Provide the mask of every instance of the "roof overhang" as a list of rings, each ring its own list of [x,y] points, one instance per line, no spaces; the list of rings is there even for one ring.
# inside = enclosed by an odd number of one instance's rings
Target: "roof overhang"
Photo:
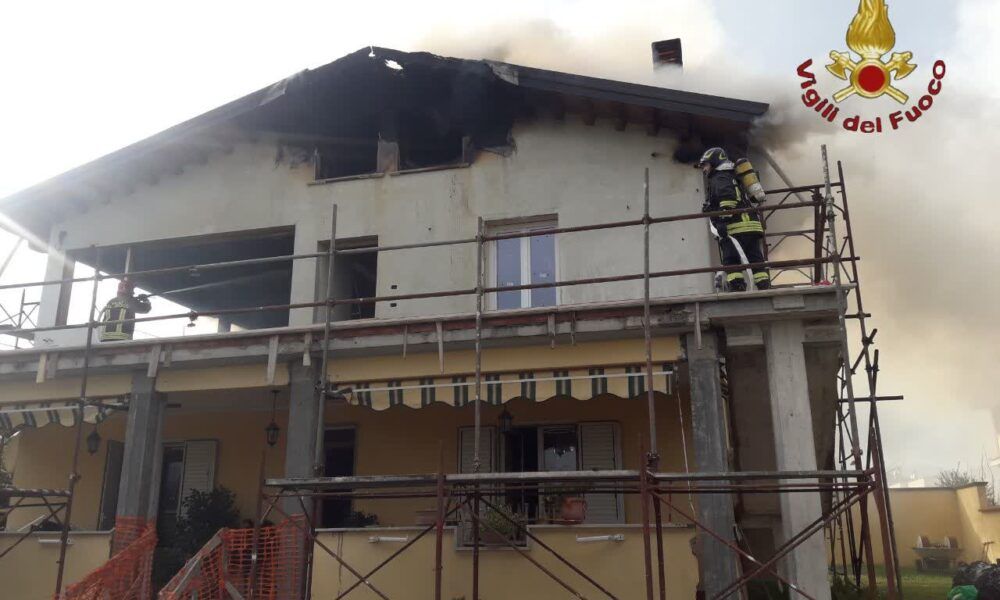
[[[230,150],[236,142],[275,122],[275,116],[289,113],[285,109],[319,89],[347,90],[376,68],[386,72],[385,61],[392,61],[421,77],[436,77],[443,73],[491,83],[491,92],[502,91],[505,97],[522,102],[542,102],[557,106],[557,110],[588,111],[589,117],[612,116],[623,129],[627,122],[644,123],[653,134],[662,126],[689,132],[703,130],[711,132],[704,138],[721,140],[723,136],[738,135],[745,137],[752,121],[767,112],[767,104],[489,61],[448,58],[426,53],[410,53],[384,48],[364,48],[318,68],[303,71],[135,143],[0,200],[0,210],[9,220],[0,218],[0,226],[26,238],[37,248],[46,242],[52,222],[68,211],[84,209],[91,202],[131,193],[139,184],[156,182],[160,176],[179,171],[186,164],[202,162],[210,152]]]

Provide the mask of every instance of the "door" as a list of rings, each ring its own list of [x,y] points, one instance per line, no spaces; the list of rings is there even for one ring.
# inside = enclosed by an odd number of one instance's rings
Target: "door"
[[[324,446],[325,458],[324,475],[328,477],[350,476],[355,474],[355,457],[356,437],[355,428],[327,429],[324,434]],[[351,499],[346,497],[332,497],[323,499],[321,519],[322,527],[331,528],[355,526],[361,525],[353,522],[353,508]]]
[[[107,450],[103,480],[98,529],[106,532],[114,527],[117,508],[120,481],[123,462],[124,446],[122,442],[114,440],[108,440],[106,444]]]
[[[157,533],[161,541],[161,545],[170,543],[176,531],[176,523],[181,500],[181,489],[183,482],[185,448],[183,443],[176,444],[164,444],[162,459],[160,489],[158,500],[157,519]]]

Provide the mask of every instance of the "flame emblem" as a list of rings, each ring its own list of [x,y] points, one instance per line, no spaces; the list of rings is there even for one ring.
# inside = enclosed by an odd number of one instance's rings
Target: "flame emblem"
[[[860,0],[858,11],[848,28],[846,36],[847,46],[855,53],[861,56],[861,60],[855,63],[849,52],[831,51],[829,56],[833,62],[825,67],[829,72],[840,79],[848,81],[850,85],[834,94],[833,98],[838,103],[855,94],[867,98],[874,98],[887,94],[901,104],[907,103],[908,96],[892,85],[893,80],[900,80],[912,73],[917,66],[909,62],[912,58],[912,52],[893,52],[888,61],[883,62],[882,57],[892,50],[895,44],[895,33],[888,17],[888,8],[883,0]]]

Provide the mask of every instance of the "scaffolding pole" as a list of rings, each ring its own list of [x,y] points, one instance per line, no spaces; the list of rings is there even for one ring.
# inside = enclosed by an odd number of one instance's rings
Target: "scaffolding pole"
[[[859,581],[861,562],[868,562],[869,586],[874,589],[873,556],[866,508],[867,495],[873,492],[885,543],[890,600],[899,593],[898,555],[892,533],[892,516],[885,485],[885,466],[876,405],[877,351],[873,360],[869,350],[874,333],[869,336],[861,299],[857,265],[842,166],[838,163],[839,181],[831,182],[826,147],[822,147],[824,184],[769,190],[768,195],[785,194],[785,199],[767,209],[768,216],[779,210],[811,208],[816,222],[814,228],[769,234],[786,239],[795,235],[813,241],[815,250],[811,259],[757,262],[750,268],[813,268],[809,283],[815,284],[826,266],[832,266],[841,336],[841,406],[846,410],[838,422],[843,463],[838,471],[802,473],[804,479],[817,479],[815,484],[734,482],[747,479],[746,473],[712,474],[657,474],[658,457],[652,348],[651,279],[745,269],[747,265],[651,271],[650,225],[741,214],[760,209],[752,208],[651,217],[649,169],[643,174],[643,218],[596,224],[487,235],[482,217],[478,219],[476,237],[344,250],[336,249],[337,205],[332,205],[330,245],[325,252],[309,253],[133,271],[127,263],[125,273],[109,275],[100,274],[100,248],[92,247],[96,267],[93,277],[0,285],[0,290],[87,281],[93,282],[90,317],[85,324],[22,328],[1,332],[11,334],[85,328],[87,332],[73,463],[60,548],[57,594],[61,592],[73,492],[77,479],[84,410],[88,406],[87,385],[96,319],[97,289],[101,280],[118,277],[201,271],[327,257],[327,292],[324,300],[124,319],[120,322],[140,322],[324,307],[323,343],[321,373],[315,389],[318,396],[314,465],[315,481],[322,481],[322,454],[325,408],[329,390],[333,307],[342,304],[357,304],[474,295],[476,300],[475,325],[475,412],[473,473],[455,477],[443,474],[443,463],[431,483],[431,496],[421,492],[399,493],[383,497],[438,497],[438,509],[435,527],[439,547],[450,494],[464,495],[473,523],[473,598],[478,600],[481,505],[492,506],[482,495],[481,485],[495,483],[514,486],[540,486],[549,479],[481,473],[483,316],[485,294],[643,280],[642,312],[649,447],[640,473],[615,472],[602,480],[608,483],[618,477],[630,484],[607,489],[592,488],[593,493],[639,493],[642,498],[648,593],[652,599],[653,580],[649,502],[673,491],[670,482],[685,482],[690,493],[783,493],[828,491],[862,503],[860,543],[863,555],[856,558],[852,540],[851,562]],[[485,244],[490,241],[638,226],[643,226],[643,273],[507,286],[487,286],[485,279]],[[394,251],[476,243],[476,281],[475,288],[346,299],[334,299],[335,255]],[[868,376],[870,416],[868,460],[873,469],[864,469],[852,376],[855,368],[863,359]],[[665,595],[660,501],[654,504],[660,598]],[[863,345],[858,361],[851,366],[846,320],[858,319]],[[283,493],[293,491],[305,511],[304,498],[313,497],[317,503],[324,493],[362,494],[363,484],[348,492],[312,492],[279,482]],[[836,228],[836,212],[841,211],[847,228],[842,244]],[[850,511],[841,510],[830,518],[848,519],[848,538],[854,539]],[[436,557],[436,596],[441,594],[440,547]],[[787,202],[792,195],[810,193],[813,201]],[[758,478],[791,478],[789,473],[757,474]],[[857,303],[856,314],[848,314],[850,289]],[[392,484],[407,487],[427,483],[412,479]],[[315,537],[316,521],[309,521],[309,536],[320,547]],[[844,207],[837,206],[832,190],[839,189]],[[262,522],[274,507],[273,502],[257,521]],[[585,474],[567,479],[592,482]],[[864,492],[854,494],[852,485],[865,487]],[[841,562],[845,569],[847,560],[842,545]],[[845,470],[851,460],[854,470]],[[383,595],[365,581],[374,593]],[[298,479],[296,486],[309,485]]]
[[[78,405],[79,417],[76,422],[71,471],[69,478],[68,495],[65,508],[63,525],[60,535],[60,542],[57,574],[54,597],[58,598],[62,592],[66,558],[76,485],[80,478],[79,469],[79,461],[84,420],[84,410],[87,403],[87,391],[92,344],[95,326],[97,298],[100,279],[99,267],[95,266],[88,322],[86,331],[87,335],[86,339]],[[99,265],[100,248],[93,247]]]

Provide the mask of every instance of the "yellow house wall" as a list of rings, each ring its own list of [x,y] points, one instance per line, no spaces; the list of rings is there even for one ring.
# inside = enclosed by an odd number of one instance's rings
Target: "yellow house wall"
[[[210,439],[219,440],[216,483],[236,492],[239,510],[245,518],[255,514],[260,462],[266,446],[263,431],[270,419],[269,410],[259,410],[270,389],[282,388],[281,402],[287,398],[287,365],[278,368],[274,386],[263,387],[264,364],[182,370],[162,368],[156,385],[171,405],[180,403],[181,409],[168,408],[164,431],[165,442]],[[401,406],[380,412],[356,406],[327,406],[327,426],[352,426],[357,428],[356,474],[429,473],[438,469],[439,444],[443,442],[446,471],[457,472],[458,427],[473,425],[473,407],[457,408],[442,404],[416,410]],[[640,435],[648,440],[645,399],[625,400],[611,396],[583,401],[564,398],[537,403],[517,399],[507,404],[517,424],[563,424],[590,421],[613,421],[620,424],[623,468],[638,468]],[[484,354],[484,370],[543,369],[604,364],[639,363],[644,360],[642,339],[579,343],[574,346],[539,346],[491,349]],[[15,486],[65,488],[71,467],[75,430],[53,424],[41,428],[24,430],[17,438],[19,447],[14,465]],[[436,351],[401,355],[334,360],[331,379],[350,380],[420,377],[441,374]],[[93,456],[81,451],[73,527],[86,530],[97,528],[106,459],[106,444]],[[672,397],[657,395],[657,426],[662,470],[684,471],[677,398],[684,398],[684,421],[691,427],[685,388],[675,385]],[[36,384],[28,382],[7,382],[0,386],[0,393],[8,400],[68,398],[78,394],[77,382],[71,379]],[[397,503],[358,503],[356,509],[379,512],[383,524],[413,524],[414,506]],[[287,428],[285,411],[279,408],[277,421],[283,432],[277,446],[266,451],[265,477],[282,476]],[[474,368],[472,351],[446,352],[445,373],[464,373]],[[100,424],[98,430],[103,439],[124,441],[125,415],[119,412]],[[677,337],[655,339],[654,356],[658,362],[675,361],[681,353]],[[100,393],[122,393],[131,387],[129,374],[98,378]],[[9,527],[16,528],[41,514],[24,508],[11,515]],[[494,425],[502,408],[485,406],[482,411],[484,425]],[[626,498],[626,512],[630,519],[638,513],[635,498]],[[220,401],[227,409],[205,409]],[[240,408],[253,402],[258,410]],[[93,426],[85,425],[85,436]]]
[[[985,560],[992,563],[1000,556],[1000,510],[996,507],[988,507],[985,496],[985,484],[979,484],[960,488],[955,492],[959,509],[962,528],[961,543],[964,549],[967,560]]]
[[[890,493],[899,563],[904,567],[914,567],[918,556],[913,549],[919,536],[926,535],[932,544],[941,543],[947,537],[956,537],[962,550],[960,560],[968,561],[981,560],[992,562],[1000,556],[1000,510],[985,506],[984,485],[978,484],[957,489],[947,488],[891,489]],[[872,546],[876,564],[884,564],[884,557],[881,530],[878,524],[878,515],[874,503],[870,500],[868,506],[869,519],[873,525]],[[860,531],[860,514],[857,504],[853,511],[855,531]]]
[[[0,404],[9,403],[54,400],[75,400],[79,398],[81,382],[79,377],[59,377],[38,384],[34,379],[7,381],[0,383]],[[88,378],[88,394],[96,397],[120,395],[127,393],[131,390],[131,377],[127,372],[107,375],[95,375]]]
[[[546,528],[532,530],[542,540],[619,598],[644,598],[642,530],[636,527],[616,528]],[[513,550],[498,548],[482,550],[480,561],[480,596],[485,600],[528,600],[571,597],[570,593]],[[417,600],[434,598],[434,536],[426,535],[370,579],[387,597]],[[686,528],[668,528],[663,535],[669,598],[694,598],[697,581],[697,566],[688,543],[695,530]],[[369,543],[370,531],[322,532],[317,540],[338,552],[354,568],[365,573],[400,548],[400,543]],[[442,581],[444,598],[471,598],[472,551],[456,549],[453,531],[448,530],[444,539]],[[314,553],[313,598],[332,598],[356,581],[318,546]],[[561,577],[586,598],[601,597],[600,592],[540,547],[530,545],[526,551],[531,557]],[[624,532],[624,542],[578,543],[576,536],[605,535]],[[375,593],[361,586],[351,593],[351,598],[376,599]],[[386,532],[391,536],[414,536],[418,530]]]
[[[0,561],[0,598],[15,600],[50,600],[53,596],[59,551],[59,545],[55,543],[42,544],[38,540],[58,540],[59,533],[34,533],[14,549]],[[96,533],[77,533],[70,536],[64,580],[67,584],[75,582],[105,562],[110,555],[110,534]],[[16,542],[18,535],[11,533],[0,533],[0,554]]]
[[[270,420],[270,413],[262,411],[191,413],[171,414],[169,410],[164,426],[164,442],[204,439],[219,440],[215,484],[227,487],[236,493],[238,507],[243,518],[254,518],[261,460],[266,455],[265,477],[277,477],[283,473],[284,436],[274,448],[266,448],[264,429]],[[71,464],[74,429],[50,425],[42,428],[25,430],[19,436],[19,449],[15,470],[15,486],[65,488]],[[93,456],[82,450],[80,457],[79,470],[81,477],[77,484],[73,517],[73,527],[85,530],[97,529],[106,458],[106,444],[102,443],[100,450]],[[124,440],[125,415],[118,414],[99,425],[99,432],[104,440]],[[15,529],[42,513],[34,509],[17,509],[9,518],[8,529]],[[279,413],[276,419],[283,432],[287,429],[284,415]],[[92,426],[88,425],[84,430],[85,436]]]
[[[326,418],[327,427],[351,426],[356,428],[356,474],[429,473],[438,469],[439,444],[443,444],[445,470],[457,472],[459,427],[473,426],[473,408],[433,405],[418,410],[398,406],[381,412],[355,406],[329,406]],[[261,456],[266,455],[265,477],[282,476],[287,427],[284,413],[278,412],[277,421],[283,432],[276,447],[267,449],[263,432],[271,413],[264,411],[186,413],[168,414],[163,432],[165,442],[205,439],[219,440],[216,483],[235,491],[241,515],[250,519],[255,513]],[[585,401],[561,398],[540,403],[518,400],[506,404],[516,424],[529,425],[611,421],[619,423],[623,467],[631,470],[639,467],[639,437],[648,438],[645,401],[639,399],[627,400],[609,396]],[[70,468],[74,429],[51,425],[42,428],[25,430],[19,437],[19,448],[15,469],[15,485],[22,487],[65,487]],[[106,457],[105,442],[95,456],[81,451],[73,527],[88,530],[97,528]],[[684,471],[677,397],[657,394],[657,428],[663,471]],[[354,508],[379,514],[382,525],[413,525],[416,510],[432,506],[429,502],[359,501]],[[104,440],[124,440],[125,415],[116,415],[101,424],[98,430]],[[33,509],[20,509],[11,514],[8,526],[14,529],[41,514]],[[494,425],[502,408],[493,406],[482,407],[483,424]],[[638,514],[637,499],[628,496],[625,502],[627,518],[634,520]],[[689,412],[685,402],[685,437],[692,457]]]
[[[444,447],[444,467],[447,472],[458,472],[458,428],[474,425],[474,410],[472,406],[457,408],[441,405],[433,405],[416,410],[401,406],[378,412],[355,406],[341,406],[328,410],[326,420],[328,427],[351,426],[357,429],[356,473],[365,475],[430,473],[438,470],[440,446]],[[638,469],[640,462],[639,438],[648,439],[645,401],[636,399],[625,400],[609,396],[584,401],[562,398],[536,403],[524,400],[515,400],[505,404],[516,425],[564,424],[594,421],[612,421],[619,423],[623,469]],[[657,429],[663,470],[684,471],[677,398],[657,394]],[[433,508],[433,500],[370,500],[355,502],[355,510],[378,513],[382,526],[414,525],[417,510]],[[482,423],[495,425],[503,408],[494,406],[482,407]],[[639,518],[639,503],[635,496],[627,496],[625,500],[626,517],[633,522]],[[685,405],[685,425],[690,428],[690,416]],[[691,456],[689,430],[685,434]]]
[[[26,429],[18,436],[19,448],[17,459],[14,465],[14,485],[23,488],[66,488],[72,465],[72,458],[75,429],[58,425],[48,425],[37,429]],[[96,455],[87,454],[82,442],[78,468],[80,475],[75,494],[72,525],[75,529],[96,530],[107,447],[103,444]],[[123,439],[125,415],[114,415],[100,426],[100,434],[106,439]],[[43,514],[41,509],[24,508],[12,511],[8,519],[8,530],[15,529]],[[87,425],[83,432],[84,437],[89,434],[92,426]]]

